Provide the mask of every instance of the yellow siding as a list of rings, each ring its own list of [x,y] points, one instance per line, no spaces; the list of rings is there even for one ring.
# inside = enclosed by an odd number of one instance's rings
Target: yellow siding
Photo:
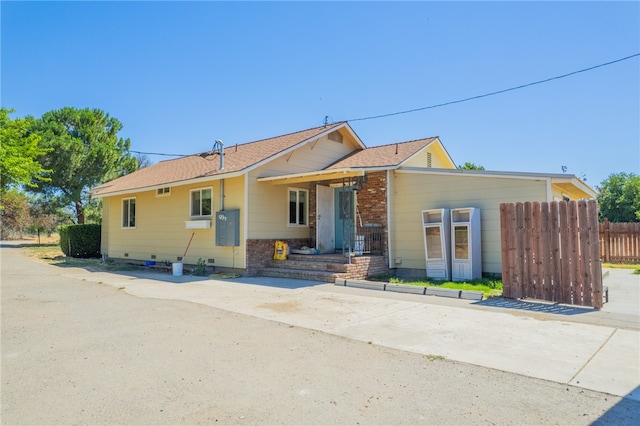
[[[102,201],[102,216],[101,239],[101,253],[108,253],[109,237],[108,227],[107,225],[110,220],[110,203],[107,198]]]
[[[213,212],[220,210],[220,188],[218,179],[210,182],[176,187],[172,187],[170,195],[157,197],[155,191],[146,191],[130,195],[110,197],[103,199],[104,209],[108,214],[103,220],[103,234],[109,234],[107,241],[103,241],[103,251],[113,258],[140,260],[151,260],[151,255],[155,255],[157,263],[166,260],[173,262],[183,254],[193,232],[194,236],[184,261],[188,264],[196,264],[199,258],[215,260],[214,266],[245,268],[244,229],[244,177],[225,179],[224,184],[225,197],[224,202],[225,210],[240,209],[240,247],[219,247],[215,245],[215,213],[212,217],[211,229],[186,229],[185,222],[191,219],[189,210],[190,190],[210,187],[212,190]],[[136,197],[136,229],[123,229],[121,225],[122,199]]]
[[[288,226],[288,188],[309,189],[309,185],[304,183],[289,186],[285,185],[273,185],[269,183],[260,183],[255,180],[260,174],[260,170],[250,172],[248,185],[249,221],[248,239],[268,239],[277,238],[288,239],[309,237],[309,226]]]
[[[551,184],[552,189],[553,201],[562,201],[564,196],[568,197],[570,200],[591,199],[591,195],[583,191],[570,183],[566,183],[562,184]]]
[[[455,165],[451,160],[440,142],[437,140],[430,144],[422,151],[405,162],[402,166],[409,167],[428,167],[428,155],[431,154],[431,167],[433,168],[456,169]]]
[[[314,142],[308,143],[303,146],[264,165],[254,171],[254,177],[264,177],[318,171],[333,163],[337,160],[352,152],[356,147],[345,138],[343,144],[329,140],[326,136]]]
[[[481,209],[483,272],[494,273],[501,273],[501,252],[499,204],[503,202],[534,201],[546,201],[546,181],[529,180],[512,178],[496,178],[476,176],[463,176],[398,173],[391,180],[392,189],[391,200],[391,248],[392,260],[398,257],[402,258],[401,268],[425,269],[425,257],[420,212],[427,209],[442,208],[476,207]]]
[[[248,190],[249,216],[248,220],[249,224],[248,239],[264,239],[281,238],[285,239],[300,238],[309,238],[309,226],[288,226],[288,188],[309,189],[309,183],[302,183],[287,185],[276,185],[266,182],[260,183],[255,180],[259,177],[263,177],[294,173],[301,173],[320,170],[340,158],[353,151],[354,147],[345,136],[344,143],[338,143],[323,137],[314,143],[310,143],[296,150],[291,153],[266,164],[249,173]]]

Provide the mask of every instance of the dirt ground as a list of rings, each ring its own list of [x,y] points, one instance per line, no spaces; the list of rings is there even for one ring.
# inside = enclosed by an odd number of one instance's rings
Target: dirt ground
[[[640,405],[636,402],[560,384],[345,339],[323,333],[186,302],[137,298],[107,286],[68,277],[69,268],[49,265],[26,258],[22,249],[2,247],[2,335],[1,422],[8,425],[71,424],[448,424],[635,424]]]

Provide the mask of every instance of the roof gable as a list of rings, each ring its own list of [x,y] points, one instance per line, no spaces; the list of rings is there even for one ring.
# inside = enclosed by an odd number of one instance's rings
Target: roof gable
[[[392,167],[390,168],[398,167],[416,155],[439,138],[436,137],[428,138],[405,142],[378,146],[356,151],[328,166],[325,170],[351,168]]]
[[[285,154],[294,149],[341,128],[346,128],[358,144],[364,149],[364,145],[350,128],[346,122],[342,122],[314,128],[248,143],[224,147],[224,168],[220,169],[220,159],[217,153],[207,152],[160,162],[109,182],[92,188],[92,196],[99,197],[119,193],[132,192],[136,190],[149,189],[163,185],[169,185],[192,180],[223,175],[230,175],[241,174]]]

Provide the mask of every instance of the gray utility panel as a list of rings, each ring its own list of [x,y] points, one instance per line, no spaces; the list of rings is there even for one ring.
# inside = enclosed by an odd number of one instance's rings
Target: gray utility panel
[[[216,246],[239,246],[239,234],[240,214],[240,210],[225,210],[216,212]]]

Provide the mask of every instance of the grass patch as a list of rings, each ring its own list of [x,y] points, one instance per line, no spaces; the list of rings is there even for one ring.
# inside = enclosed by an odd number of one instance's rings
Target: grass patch
[[[627,264],[607,263],[602,263],[602,268],[615,269],[634,269],[634,273],[640,273],[640,264]]]
[[[51,244],[35,244],[27,246],[26,249],[27,254],[31,257],[34,257],[42,260],[48,263],[59,263],[64,261],[66,257],[60,248],[59,244],[49,243]]]
[[[101,271],[132,271],[144,269],[145,267],[131,264],[109,261],[103,262],[102,259],[94,258],[78,258],[66,257],[60,248],[59,244],[33,244],[25,247],[28,256],[39,259],[50,264],[62,266],[78,267],[87,269],[94,272]]]
[[[640,264],[628,264],[620,263],[622,264],[614,263],[602,263],[602,268],[613,269],[633,269],[633,274],[640,274]]]
[[[494,297],[502,296],[502,281],[498,279],[485,278],[459,282],[435,280],[426,279],[428,280],[407,281],[396,278],[389,278],[390,283],[414,285],[424,287],[437,287],[460,290],[482,291],[485,298]]]
[[[440,361],[445,359],[445,357],[440,355],[427,354],[425,357],[427,360],[432,361],[432,362],[437,360]]]

